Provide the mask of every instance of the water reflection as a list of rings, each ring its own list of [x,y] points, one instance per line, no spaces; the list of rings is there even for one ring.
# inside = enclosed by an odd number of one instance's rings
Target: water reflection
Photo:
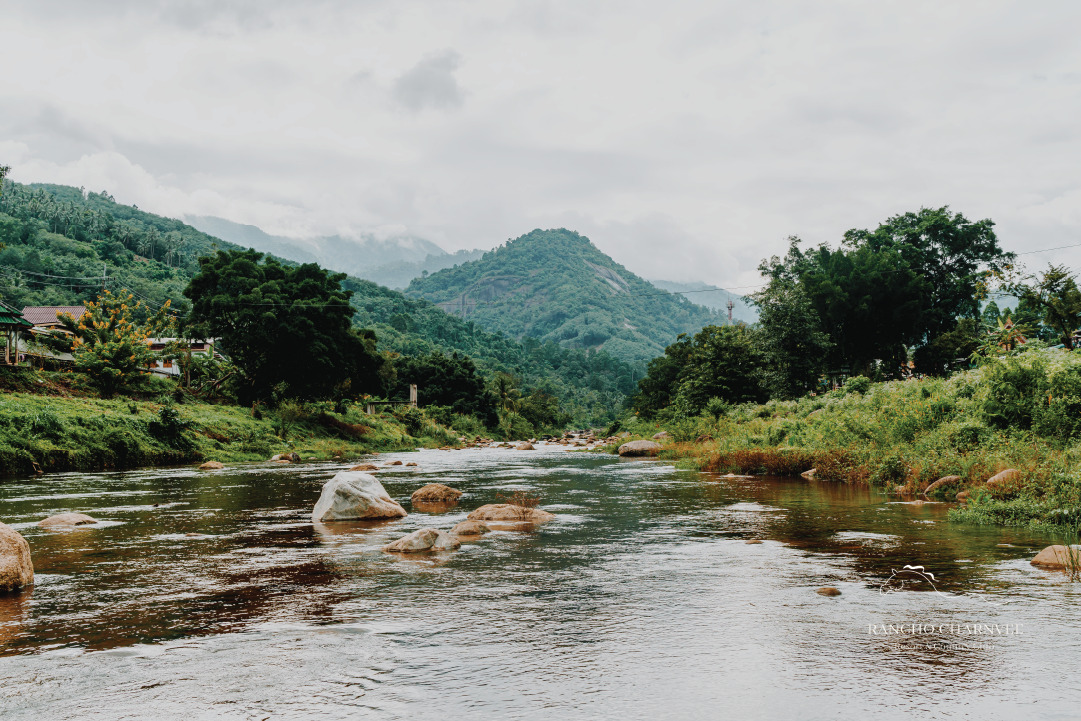
[[[1,517],[27,535],[39,580],[33,591],[0,598],[0,687],[18,719],[51,716],[68,699],[91,699],[101,715],[216,715],[223,706],[247,715],[354,717],[358,709],[376,717],[442,718],[455,713],[511,718],[680,717],[792,717],[791,709],[808,709],[807,717],[901,717],[961,708],[985,718],[1014,717],[1021,708],[992,695],[1009,682],[1040,696],[1042,711],[1069,713],[1073,683],[1047,677],[1045,666],[1078,661],[1078,592],[1069,583],[1026,562],[1048,539],[1028,531],[950,525],[943,504],[901,505],[863,488],[786,479],[728,478],[677,470],[656,461],[630,461],[543,448],[531,453],[480,449],[384,455],[380,462],[417,459],[421,468],[385,467],[378,476],[391,495],[404,503],[423,484],[442,481],[466,492],[460,504],[389,521],[311,524],[309,512],[322,484],[334,471],[354,464],[240,468],[205,475],[186,470],[52,476],[0,487]],[[381,546],[420,527],[450,528],[475,508],[526,486],[557,519],[532,529],[502,526],[450,553],[417,556],[384,554]],[[963,645],[948,625],[994,622],[1021,624],[1028,634]],[[61,509],[86,512],[109,523],[60,533],[36,528],[36,521]],[[934,588],[898,587],[894,570],[917,564],[934,574]],[[960,681],[945,694],[908,693],[926,684],[929,670],[938,684]],[[901,623],[932,627],[928,633],[876,633],[873,629]],[[842,589],[835,599],[813,593],[824,584]]]

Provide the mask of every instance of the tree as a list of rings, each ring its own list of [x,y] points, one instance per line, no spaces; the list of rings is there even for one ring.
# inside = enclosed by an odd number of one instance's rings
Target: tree
[[[1006,270],[1015,256],[1000,249],[990,218],[973,222],[945,206],[937,209],[922,208],[916,213],[910,212],[890,218],[873,231],[853,229],[845,233],[845,245],[852,248],[866,247],[875,252],[890,250],[896,252],[908,267],[926,282],[926,296],[920,324],[921,344],[954,329],[959,318],[978,318],[980,298],[984,295],[988,274]]]
[[[72,353],[76,370],[86,373],[104,396],[109,397],[123,389],[150,365],[154,359],[147,338],[171,334],[175,328],[175,321],[167,303],[153,313],[127,291],[114,294],[107,290],[99,296],[98,301],[85,303],[86,312],[77,320],[68,314],[61,314],[57,317],[70,336],[54,332],[46,343],[53,349]]]
[[[814,388],[817,380],[826,369],[826,362],[832,346],[829,335],[821,328],[821,319],[801,286],[784,280],[777,280],[752,297],[759,310],[758,344],[765,356],[765,382],[772,396],[790,398],[797,397]]]
[[[1028,283],[1020,282],[1010,288],[1022,301],[1038,309],[1040,320],[1054,332],[1058,339],[1066,348],[1071,350],[1075,347],[1073,336],[1081,325],[1081,292],[1078,288],[1075,275],[1071,273],[1063,266],[1052,265],[1039,277],[1030,277]]]
[[[492,424],[496,422],[495,410],[496,402],[491,393],[486,390],[483,378],[479,376],[475,365],[469,357],[454,353],[449,356],[439,353],[432,353],[426,356],[398,358],[395,362],[396,380],[392,395],[405,396],[408,391],[408,384],[416,384],[421,405],[448,406],[454,413],[479,416],[485,423]]]
[[[692,345],[676,396],[676,404],[693,414],[701,413],[712,398],[718,398],[730,404],[765,401],[767,396],[763,383],[764,357],[757,345],[752,331],[746,325],[739,324],[730,326],[707,326],[694,336]]]
[[[314,399],[345,393],[357,394],[379,389],[378,373],[385,360],[375,351],[376,339],[371,331],[355,331],[352,327],[351,292],[340,289],[344,274],[333,274],[312,263],[290,268],[253,250],[239,251],[218,251],[214,256],[200,258],[200,269],[183,293],[193,302],[188,333],[194,337],[220,338],[220,348],[236,365],[243,379],[238,388],[242,402],[281,398]]]

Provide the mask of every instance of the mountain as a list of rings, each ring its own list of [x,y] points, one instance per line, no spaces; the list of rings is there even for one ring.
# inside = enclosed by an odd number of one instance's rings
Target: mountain
[[[255,226],[242,224],[213,216],[189,216],[184,219],[194,228],[242,247],[248,247],[300,262],[315,262],[325,267],[394,288],[405,288],[411,279],[426,272],[431,273],[479,257],[483,251],[460,251],[450,255],[437,245],[425,239],[409,235],[396,235],[381,238],[369,233],[356,238],[348,238],[338,235],[307,238],[298,238],[272,235]]]
[[[182,222],[116,203],[108,193],[86,193],[78,188],[45,184],[26,185],[4,180],[0,197],[0,300],[19,309],[28,305],[78,305],[97,298],[103,284],[112,291],[129,290],[156,309],[167,300],[181,313],[190,305],[182,292],[199,267],[197,258],[221,250],[237,250],[252,243],[234,244],[208,234]],[[354,276],[345,278],[342,285],[353,292],[354,326],[375,330],[379,350],[414,357],[433,353],[469,355],[484,376],[503,371],[515,375],[523,392],[538,388],[559,398],[560,408],[580,426],[610,423],[644,371],[644,363],[635,368],[605,353],[596,354],[527,339],[525,344],[477,327],[473,322],[451,316],[424,299],[413,298]],[[304,258],[278,258],[289,265]]]
[[[728,291],[720,287],[700,282],[681,282],[661,280],[650,280],[652,284],[658,288],[683,295],[693,302],[720,312],[726,319],[728,314],[727,303],[730,299],[733,303],[732,314],[732,320],[752,324],[758,321],[758,309],[745,297]]]
[[[487,252],[479,259],[420,278],[413,279],[406,291],[408,296],[428,299],[449,313],[475,322],[480,326],[518,339],[531,338],[559,343],[563,347],[605,351],[626,361],[640,361],[658,356],[680,333],[695,332],[707,324],[722,322],[717,313],[678,296],[661,291],[603,254],[585,237],[567,229],[543,230],[538,229]]]

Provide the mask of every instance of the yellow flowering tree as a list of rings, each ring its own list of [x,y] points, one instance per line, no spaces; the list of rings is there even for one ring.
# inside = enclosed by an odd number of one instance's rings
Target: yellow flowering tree
[[[97,301],[86,303],[86,312],[77,320],[65,313],[58,316],[64,329],[72,335],[68,339],[76,370],[86,373],[104,396],[110,396],[121,390],[148,367],[154,359],[148,343],[148,338],[175,335],[175,319],[171,314],[168,301],[154,313],[140,301],[136,302],[130,292],[124,291],[114,294],[107,290],[102,292]]]

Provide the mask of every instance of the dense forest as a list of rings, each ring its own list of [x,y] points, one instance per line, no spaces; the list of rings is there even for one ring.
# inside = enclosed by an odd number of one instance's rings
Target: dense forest
[[[167,300],[181,317],[192,306],[184,291],[200,269],[200,257],[242,249],[180,222],[116,203],[109,194],[56,185],[24,185],[4,180],[0,208],[0,298],[12,306],[82,304],[96,300],[102,290],[127,291],[150,308],[161,308]],[[403,398],[411,381],[408,372],[422,373],[423,363],[402,361],[446,356],[492,385],[498,375],[522,398],[559,398],[559,419],[583,425],[608,422],[617,413],[645,366],[634,367],[603,352],[564,348],[550,342],[512,340],[445,313],[427,300],[407,297],[369,281],[343,276],[341,282],[354,309],[353,326],[369,330],[389,364],[380,377],[382,395]],[[498,401],[494,396],[482,396],[469,411],[490,416]],[[297,266],[292,260],[272,259],[284,266]],[[474,381],[467,379],[460,392],[466,393]]]
[[[566,229],[536,230],[497,247],[480,258],[412,281],[405,294],[430,300],[442,308],[491,331],[500,332],[517,339],[535,338],[542,342],[552,341],[566,348],[601,350],[626,361],[646,361],[658,355],[678,334],[697,331],[707,324],[721,322],[720,314],[663,291],[625,269],[595,247],[588,238]]]

